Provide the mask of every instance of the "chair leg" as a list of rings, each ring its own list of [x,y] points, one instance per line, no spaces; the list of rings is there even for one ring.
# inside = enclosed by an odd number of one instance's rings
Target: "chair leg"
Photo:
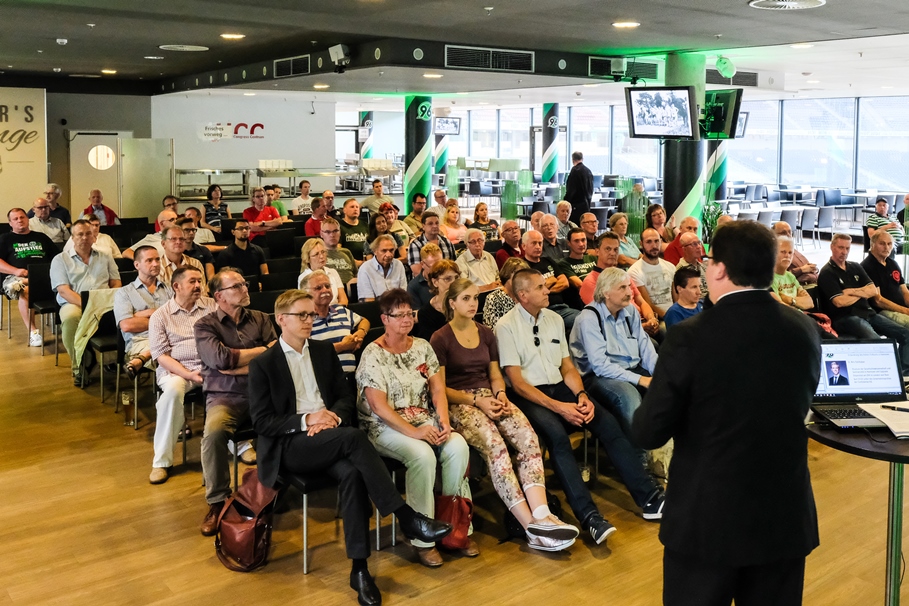
[[[304,575],[309,573],[308,546],[308,494],[304,492],[302,496],[303,508],[303,569]]]
[[[233,466],[234,480],[234,492],[236,493],[238,489],[238,474],[239,446],[238,442],[234,440]]]
[[[133,425],[136,432],[139,428],[138,415],[138,374],[137,377],[134,381],[134,396],[133,400],[134,412],[134,421]]]
[[[55,342],[55,366],[58,366],[59,358],[59,340],[57,332],[57,327],[56,318],[54,318],[53,331]]]
[[[380,551],[380,530],[381,520],[380,513],[377,507],[375,509],[376,526],[375,535],[375,547],[376,551]]]
[[[393,548],[396,544],[396,516],[393,512],[391,515],[392,521],[391,519],[392,524],[391,528],[392,532],[392,539],[391,544]],[[392,471],[391,475],[393,483],[396,487],[396,472]]]
[[[41,352],[42,358],[45,354],[45,343],[44,345],[45,331],[44,333],[45,328],[44,315],[41,316],[40,324],[41,338],[42,342],[41,347]]]
[[[100,351],[96,353],[99,363],[99,376],[100,388],[99,386],[101,402],[103,404],[105,400],[104,385],[104,359],[103,355]]]

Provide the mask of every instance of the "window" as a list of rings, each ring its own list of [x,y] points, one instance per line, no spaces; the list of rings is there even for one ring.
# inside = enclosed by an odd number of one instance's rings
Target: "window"
[[[855,99],[851,98],[831,99],[792,100],[783,102],[782,172],[781,181],[787,184],[833,187],[852,187],[853,178]]]
[[[521,159],[521,168],[529,168],[530,143],[529,139],[530,133],[530,108],[523,109],[500,109],[500,141],[498,158]]]
[[[905,97],[881,97],[877,98],[861,98],[859,108],[859,148],[857,188],[902,191],[909,190],[909,177],[906,173],[906,167],[909,162],[909,117],[905,111],[909,98]]]
[[[613,106],[613,119],[614,123],[613,136],[613,161],[611,174],[616,174],[624,176],[657,176],[659,169],[659,157],[661,150],[658,139],[633,139],[629,137],[629,133],[626,107],[622,106]]]
[[[460,118],[461,122],[460,129],[460,134],[456,136],[448,135],[448,154],[449,162],[456,160],[459,157],[468,157],[468,111],[451,111],[449,116],[452,117]]]
[[[489,110],[472,110],[470,122],[470,144],[469,153],[470,157],[480,159],[497,158],[497,112],[493,109]]]
[[[600,174],[609,173],[610,140],[609,107],[573,107],[571,113],[571,148],[570,152],[579,151],[584,155],[584,163],[593,173]]]

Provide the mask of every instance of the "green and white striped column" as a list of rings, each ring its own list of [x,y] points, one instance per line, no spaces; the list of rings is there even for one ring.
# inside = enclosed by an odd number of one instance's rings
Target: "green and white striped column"
[[[559,110],[559,103],[543,104],[542,141],[543,146],[542,163],[542,173],[541,178],[542,182],[556,182],[557,178],[558,158]]]
[[[728,144],[726,140],[707,140],[707,181],[708,185],[706,194],[708,201],[726,199],[727,167]]]
[[[432,132],[432,106],[431,97],[425,96],[405,96],[405,139],[404,214],[410,213],[413,195],[418,192],[429,196],[431,186],[433,141]]]
[[[448,135],[435,135],[434,166],[433,174],[445,174],[448,161],[449,141]]]
[[[361,159],[368,159],[372,158],[374,141],[373,136],[373,125],[374,117],[372,111],[362,111],[358,113],[360,118],[359,123],[360,128],[368,129],[368,138],[363,142],[359,142],[359,132],[357,139],[357,153],[359,153]]]

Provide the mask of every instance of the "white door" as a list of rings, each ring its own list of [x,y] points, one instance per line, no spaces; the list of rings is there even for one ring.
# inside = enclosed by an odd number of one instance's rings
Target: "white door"
[[[104,204],[111,208],[120,216],[121,210],[119,189],[119,177],[118,138],[132,138],[132,131],[83,131],[73,130],[69,132],[70,192],[73,219],[77,218],[88,205],[88,198],[91,190],[99,188],[104,196]]]

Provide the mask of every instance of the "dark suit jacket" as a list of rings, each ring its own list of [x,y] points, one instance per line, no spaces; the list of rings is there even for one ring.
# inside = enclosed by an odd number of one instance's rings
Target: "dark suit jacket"
[[[666,548],[721,566],[747,566],[806,556],[818,545],[817,519],[807,462],[807,437],[804,420],[820,377],[820,340],[810,318],[773,300],[767,291],[757,290],[729,294],[709,309],[673,327],[660,349],[651,385],[633,419],[632,435],[639,446],[650,449],[663,445],[670,437],[675,439],[660,538]]]
[[[572,204],[571,220],[578,224],[580,215],[589,211],[594,188],[592,172],[580,161],[578,164],[572,167],[566,181],[566,186],[565,199]]]
[[[292,376],[279,342],[252,361],[249,370],[249,391],[250,413],[255,431],[258,435],[257,449],[259,481],[269,487],[274,487],[277,481],[284,445],[296,434],[301,432],[301,415],[296,413],[296,394]],[[340,417],[343,425],[351,426],[356,420],[356,409],[352,393],[332,343],[309,339],[310,356],[317,384],[326,407]]]
[[[829,385],[849,385],[849,382],[847,378],[841,374],[836,376],[832,375],[829,378]]]

